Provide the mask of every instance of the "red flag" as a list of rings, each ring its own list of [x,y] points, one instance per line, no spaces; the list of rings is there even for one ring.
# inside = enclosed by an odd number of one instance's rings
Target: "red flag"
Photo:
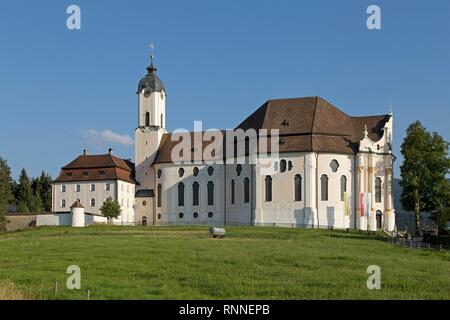
[[[364,206],[365,208],[364,197],[365,199],[364,193],[360,193],[360,213],[361,217],[364,216]]]

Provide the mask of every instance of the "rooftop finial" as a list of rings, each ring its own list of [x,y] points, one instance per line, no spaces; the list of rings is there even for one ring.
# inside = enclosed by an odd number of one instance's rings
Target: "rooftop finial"
[[[367,137],[368,135],[368,131],[367,124],[365,124],[364,129],[364,137]]]
[[[151,46],[149,46],[151,50],[150,58],[151,62],[150,66],[147,67],[149,74],[153,73],[157,70],[155,66],[154,65],[154,49],[155,47],[152,41],[150,45]]]

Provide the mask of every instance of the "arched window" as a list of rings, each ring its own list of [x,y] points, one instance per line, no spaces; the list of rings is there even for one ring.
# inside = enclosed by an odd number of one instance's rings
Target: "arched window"
[[[142,220],[142,224],[143,226],[147,226],[147,217],[145,216],[143,216]]]
[[[233,180],[235,179],[231,180],[231,204],[235,204],[235,180]]]
[[[250,179],[246,177],[244,180],[244,203],[249,203],[250,199]]]
[[[242,171],[242,169],[243,169],[241,164],[239,164],[236,166],[236,170],[237,176],[240,176]]]
[[[285,172],[287,167],[287,164],[286,159],[285,161],[284,159],[280,161],[280,172],[283,173]]]
[[[340,188],[341,194],[341,201],[344,201],[344,194],[347,190],[347,179],[345,175],[344,175],[342,176],[341,177],[340,183],[341,185],[341,190]]]
[[[179,184],[178,182],[178,206],[184,206],[184,183],[180,182]]]
[[[380,177],[377,177],[375,180],[375,200],[378,204],[379,203],[381,202],[382,194],[382,181]]]
[[[207,205],[210,206],[214,205],[214,183],[210,181],[209,181],[207,185]]]
[[[300,174],[296,174],[294,179],[295,189],[295,201],[301,201],[302,199],[302,178]]]
[[[150,114],[151,113],[147,112],[145,114],[145,126],[150,126]]]
[[[160,184],[158,184],[157,189],[157,206],[160,207],[162,206],[162,185]]]
[[[193,174],[196,178],[198,176],[199,172],[199,171],[198,167],[194,167],[193,172]]]
[[[265,201],[268,202],[272,201],[272,177],[270,176],[266,176],[265,179]]]
[[[328,201],[328,176],[324,174],[324,175],[321,176],[321,200],[324,201]]]
[[[180,178],[184,176],[185,170],[182,168],[181,167],[178,171],[179,176]]]
[[[199,204],[199,183],[196,181],[195,181],[192,186],[193,190],[193,206],[198,206]]]
[[[209,166],[207,170],[208,175],[211,176],[212,176],[214,172],[214,168],[211,166]]]

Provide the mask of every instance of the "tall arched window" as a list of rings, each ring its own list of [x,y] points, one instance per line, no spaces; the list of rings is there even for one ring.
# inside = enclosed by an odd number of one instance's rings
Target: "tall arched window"
[[[160,207],[162,206],[162,185],[160,184],[158,184],[157,189],[157,206]]]
[[[301,195],[302,191],[302,178],[300,174],[296,174],[294,179],[295,189],[295,201],[301,201],[302,197]]]
[[[235,204],[235,180],[233,180],[235,179],[231,180],[231,204]]]
[[[382,194],[382,181],[380,177],[377,177],[375,180],[375,200],[378,204],[379,203],[381,202]]]
[[[207,205],[210,206],[214,205],[214,183],[210,181],[209,181],[207,185]]]
[[[178,182],[178,206],[184,206],[184,183],[180,182],[179,184]]]
[[[193,206],[198,206],[199,204],[199,183],[196,181],[195,181],[192,186],[193,190]]]
[[[341,176],[340,185],[341,183],[341,201],[344,201],[344,194],[347,190],[347,180],[346,176],[342,175],[344,176]]]
[[[328,201],[328,176],[324,174],[324,175],[321,176],[321,200],[324,201]]]
[[[148,112],[146,112],[145,117],[145,126],[150,126],[150,113]]]
[[[266,176],[265,179],[265,201],[267,202],[271,202],[272,200],[272,177],[270,176]]]
[[[249,203],[250,199],[250,182],[249,178],[246,177],[244,180],[244,203]]]

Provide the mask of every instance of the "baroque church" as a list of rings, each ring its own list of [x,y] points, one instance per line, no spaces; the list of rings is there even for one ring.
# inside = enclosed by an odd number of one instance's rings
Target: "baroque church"
[[[392,152],[393,114],[357,117],[350,116],[319,96],[268,100],[232,131],[239,132],[277,130],[277,156],[260,153],[258,144],[254,163],[246,160],[249,156],[247,147],[243,153],[234,152],[232,158],[239,158],[244,161],[213,161],[201,152],[211,143],[202,140],[199,151],[196,147],[182,152],[201,153],[194,161],[174,162],[173,155],[179,139],[166,130],[166,101],[166,87],[158,76],[152,57],[145,76],[140,80],[137,88],[138,104],[138,117],[135,132],[135,163],[112,156],[112,150],[106,155],[90,155],[85,152],[63,168],[53,187],[53,212],[63,212],[74,201],[83,204],[91,214],[100,214],[99,208],[106,197],[110,196],[121,204],[123,214],[113,223],[154,225],[175,224],[238,225],[303,227],[394,231],[395,215],[392,196],[393,162],[395,158]],[[202,136],[205,132],[189,132],[188,139],[194,140],[196,135]],[[239,138],[235,137],[232,148]]]

